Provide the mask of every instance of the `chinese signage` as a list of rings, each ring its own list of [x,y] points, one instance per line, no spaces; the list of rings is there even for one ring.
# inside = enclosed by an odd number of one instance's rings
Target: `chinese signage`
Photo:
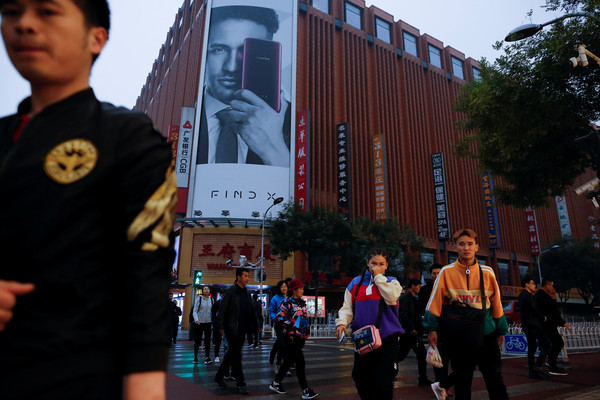
[[[175,125],[170,125],[169,127],[168,142],[171,146],[172,158],[175,162],[177,155],[178,142],[179,132],[179,126]]]
[[[337,133],[337,161],[338,169],[337,173],[338,179],[338,211],[347,219],[349,219],[351,212],[351,199],[350,195],[351,191],[350,156],[350,134],[349,125],[347,122],[337,125],[336,129]]]
[[[195,108],[183,107],[181,115],[181,121],[179,129],[179,136],[177,149],[176,166],[176,171],[177,187],[182,188],[187,188],[188,184],[190,167],[190,163],[192,148],[192,143],[194,120]]]
[[[446,240],[450,239],[450,232],[446,188],[444,164],[443,153],[436,153],[432,155],[433,182],[435,201],[437,224],[438,240]]]
[[[295,149],[296,153],[295,172],[295,199],[301,206],[304,212],[309,209],[309,187],[309,154],[310,142],[309,111],[305,110],[297,113],[296,118],[297,123],[296,130],[296,144]]]
[[[565,197],[557,196],[555,198],[560,227],[561,233],[563,237],[568,236],[572,236],[567,206]]]
[[[486,220],[488,227],[489,244],[490,248],[497,248],[501,247],[500,235],[499,235],[497,211],[495,204],[495,197],[493,194],[493,179],[490,173],[482,175],[482,177],[484,200],[486,212]]]
[[[500,285],[501,294],[502,298],[507,297],[515,297],[515,298],[519,296],[523,289],[522,287],[510,286],[506,286],[502,285],[501,287]]]
[[[525,209],[527,223],[531,254],[536,255],[540,254],[540,245],[539,238],[537,230],[537,223],[536,218],[535,211],[530,208]]]
[[[195,269],[203,271],[203,278],[220,277],[229,272],[233,276],[233,268],[227,266],[227,261],[231,259],[233,265],[239,265],[240,256],[245,256],[248,262],[253,263],[258,262],[261,252],[261,236],[253,235],[228,235],[206,234],[195,234],[193,238],[192,248],[191,271]],[[281,260],[272,254],[269,238],[265,236],[264,249],[264,264],[266,276],[270,279],[278,280],[283,279],[282,273],[283,264]]]
[[[385,158],[385,147],[383,134],[379,134],[372,137],[372,141],[374,181],[375,202],[376,216],[376,220],[386,220],[387,213],[386,196],[386,181]]]

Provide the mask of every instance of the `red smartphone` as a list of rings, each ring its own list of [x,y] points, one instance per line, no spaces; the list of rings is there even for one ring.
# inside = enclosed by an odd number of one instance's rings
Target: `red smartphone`
[[[276,111],[280,112],[281,58],[281,44],[276,41],[246,38],[244,42],[242,74],[242,83],[241,88],[246,89],[251,91],[262,99]]]

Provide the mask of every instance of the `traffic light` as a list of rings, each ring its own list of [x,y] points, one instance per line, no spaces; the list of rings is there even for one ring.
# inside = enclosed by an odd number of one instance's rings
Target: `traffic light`
[[[201,281],[203,273],[203,271],[196,269],[195,268],[193,275],[193,287],[198,287],[201,285]]]

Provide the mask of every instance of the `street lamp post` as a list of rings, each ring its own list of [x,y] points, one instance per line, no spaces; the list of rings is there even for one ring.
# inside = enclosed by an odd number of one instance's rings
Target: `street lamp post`
[[[261,243],[261,249],[260,268],[259,272],[260,276],[259,280],[260,284],[260,291],[259,289],[261,305],[262,304],[263,284],[264,260],[264,242],[265,222],[266,216],[269,210],[274,206],[282,202],[284,199],[283,197],[279,197],[273,200],[273,204],[268,207],[263,216],[262,226]],[[262,311],[262,305],[261,307],[261,313]]]
[[[508,33],[505,38],[505,41],[510,42],[521,40],[525,38],[529,37],[535,34],[541,30],[546,26],[550,25],[562,20],[573,17],[589,17],[590,14],[583,12],[577,12],[564,15],[542,24],[526,24],[515,28]]]
[[[545,250],[544,250],[538,255],[537,260],[539,276],[539,283],[541,287],[542,282],[542,278],[540,260],[543,253],[544,255],[544,253],[560,247],[559,245],[554,245],[549,248]]]

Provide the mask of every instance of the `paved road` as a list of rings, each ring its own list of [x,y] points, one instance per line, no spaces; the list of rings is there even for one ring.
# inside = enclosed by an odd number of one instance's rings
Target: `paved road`
[[[235,382],[228,383],[231,388],[225,389],[219,388],[213,380],[219,364],[193,364],[193,353],[192,342],[179,340],[171,350],[167,380],[167,396],[169,400],[227,399],[250,398],[283,400],[300,398],[301,392],[295,376],[285,378],[283,383],[288,393],[280,396],[267,390],[274,374],[268,362],[268,354],[272,344],[272,340],[266,340],[260,349],[243,349],[243,365],[250,396],[238,396],[235,391]],[[548,380],[534,380],[527,378],[526,358],[508,358],[503,361],[503,374],[511,400],[555,400],[564,399],[587,400],[600,400],[600,353],[588,353],[584,354],[570,354],[568,370],[570,375],[562,377],[553,377]],[[353,353],[349,346],[339,344],[333,340],[308,340],[304,351],[307,361],[307,379],[309,384],[319,395],[319,399],[353,400],[358,399],[351,376]],[[410,400],[415,399],[429,400],[435,398],[430,388],[417,386],[416,360],[412,354],[401,363],[399,374],[395,382],[394,399]],[[488,399],[483,381],[477,370],[474,381],[472,400]],[[428,367],[429,378],[433,377],[432,367]]]

